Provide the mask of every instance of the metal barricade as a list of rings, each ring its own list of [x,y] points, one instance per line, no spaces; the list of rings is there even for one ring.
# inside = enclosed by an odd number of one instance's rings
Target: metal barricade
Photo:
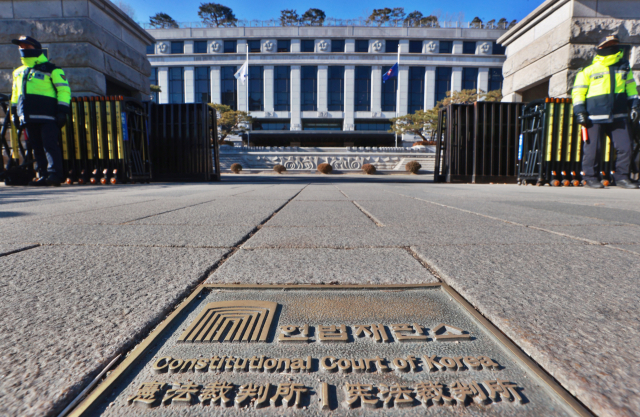
[[[147,111],[149,115],[152,156],[152,161],[154,169],[154,181],[207,181],[220,180],[219,155],[218,151],[216,115],[215,110],[205,103],[179,104],[162,104],[148,103]]]
[[[523,103],[477,102],[473,104],[452,104],[439,111],[436,144],[435,182],[456,182],[487,183],[491,182],[514,183],[517,178],[517,145],[520,123],[519,116]]]

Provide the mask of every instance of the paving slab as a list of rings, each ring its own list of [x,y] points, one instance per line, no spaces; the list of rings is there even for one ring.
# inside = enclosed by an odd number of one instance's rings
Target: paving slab
[[[127,224],[123,225],[61,224],[43,223],[41,224],[31,224],[28,228],[20,227],[4,228],[7,235],[5,241],[15,243],[53,245],[64,244],[62,245],[151,246],[184,247],[233,247],[240,243],[256,226],[251,224],[186,225]]]
[[[295,199],[288,204],[275,216],[266,223],[267,226],[308,227],[309,226],[369,226],[374,223],[350,201],[298,201]]]
[[[300,193],[296,198],[297,201],[304,200],[326,201],[333,200],[347,200],[347,197],[342,193],[335,186],[331,185],[328,186],[324,185],[321,186],[317,185],[310,185],[300,192]]]
[[[226,198],[208,202],[190,207],[172,211],[168,213],[156,215],[132,222],[130,224],[203,225],[227,225],[250,224],[254,226],[263,222],[273,215],[273,213],[286,204],[288,200],[278,200],[274,199],[264,200],[252,200]]]
[[[640,329],[636,307],[640,301],[640,288],[638,284],[638,256],[598,245],[552,247],[517,245],[508,246],[416,247],[415,251],[439,272],[442,278],[455,289],[590,409],[600,416],[633,416],[639,413],[640,368],[629,365],[640,361]]]
[[[294,184],[292,185],[267,185],[257,186],[252,190],[239,192],[233,195],[234,198],[267,200],[270,199],[280,200],[285,199],[289,199],[293,197],[304,188],[308,184]]]
[[[300,284],[336,283],[343,284],[425,283],[438,281],[406,250],[397,248],[343,249],[321,249],[281,249],[267,250],[261,249],[249,250],[241,249],[231,257],[213,274],[208,278],[207,283],[279,284],[285,283]]]
[[[619,244],[612,244],[611,247],[623,249],[623,250],[631,252],[638,254],[640,254],[640,244],[631,244],[627,245]]]
[[[0,333],[3,337],[0,341],[0,396],[0,416],[32,416],[55,415],[65,407],[116,354],[131,346],[171,310],[179,299],[190,292],[210,267],[229,250],[223,249],[134,248],[70,246],[47,246],[0,257]]]
[[[609,244],[620,243],[640,243],[640,227],[633,225],[623,224],[621,225],[591,225],[569,226],[555,226],[557,225],[544,226],[545,229],[569,235]]]
[[[29,248],[33,248],[35,246],[32,244],[28,244],[6,243],[0,243],[0,257],[3,256],[15,253]]]

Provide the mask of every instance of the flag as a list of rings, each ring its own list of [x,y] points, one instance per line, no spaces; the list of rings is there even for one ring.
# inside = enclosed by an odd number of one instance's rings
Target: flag
[[[241,67],[234,75],[236,79],[241,80],[241,81],[244,86],[245,82],[245,81],[248,77],[248,61],[246,61]]]
[[[387,81],[389,79],[395,77],[397,77],[398,73],[398,63],[395,63],[383,76],[383,83]]]

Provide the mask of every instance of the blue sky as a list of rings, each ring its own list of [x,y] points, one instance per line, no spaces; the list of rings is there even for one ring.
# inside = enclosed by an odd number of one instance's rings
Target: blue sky
[[[471,21],[476,15],[484,21],[505,17],[510,21],[514,19],[520,20],[542,3],[542,0],[484,0],[428,1],[407,0],[402,2],[385,0],[355,1],[333,0],[316,1],[300,0],[271,1],[255,0],[236,0],[232,2],[225,0],[213,0],[232,8],[237,18],[242,19],[255,19],[266,20],[279,17],[282,9],[296,9],[300,15],[310,8],[321,8],[328,17],[343,18],[367,17],[374,8],[395,7],[404,7],[406,13],[417,10],[426,15],[436,12],[442,17],[457,16],[460,12],[464,13],[464,21]],[[199,21],[197,11],[201,1],[185,0],[115,0],[114,3],[122,2],[130,5],[135,11],[135,20],[142,23],[148,23],[149,16],[159,12],[167,13],[179,22]]]

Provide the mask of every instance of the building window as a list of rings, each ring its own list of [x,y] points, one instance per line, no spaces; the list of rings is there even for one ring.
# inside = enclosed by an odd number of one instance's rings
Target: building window
[[[194,53],[207,53],[207,41],[195,41],[194,44],[193,49],[194,47]]]
[[[183,54],[184,52],[184,42],[182,41],[172,41],[171,44],[171,54]]]
[[[291,41],[289,40],[278,40],[277,43],[277,52],[290,52],[290,47]]]
[[[493,42],[492,53],[492,55],[505,55],[506,49],[507,48],[501,45],[496,42]]]
[[[194,70],[195,92],[195,103],[211,103],[210,86],[210,71],[209,67],[195,67]]]
[[[397,84],[398,76],[391,78],[389,78],[386,82],[380,81],[382,86],[381,103],[382,111],[396,111]],[[382,74],[388,72],[391,66],[382,67]]]
[[[442,100],[446,97],[446,93],[451,90],[451,86],[452,68],[450,67],[436,67],[435,92],[435,99],[436,103]]]
[[[249,111],[264,111],[263,74],[263,66],[249,66],[248,78],[249,94]]]
[[[314,47],[315,41],[313,40],[302,40],[301,43],[301,52],[306,53],[310,53],[314,52]]]
[[[343,124],[343,119],[329,121],[325,120],[318,120],[308,119],[302,121],[302,130],[322,130],[341,131]]]
[[[287,120],[278,121],[268,120],[254,120],[252,127],[253,130],[265,131],[277,131],[290,130],[290,122],[287,118]]]
[[[371,66],[355,66],[355,85],[354,87],[355,111],[371,111]]]
[[[462,89],[473,90],[477,90],[478,68],[463,68],[462,75]]]
[[[156,67],[152,67],[151,69],[151,73],[149,78],[150,82],[151,85],[158,86],[158,68]],[[156,103],[160,103],[159,102],[158,92],[153,92],[153,90],[150,94],[150,100]]]
[[[237,81],[234,75],[237,70],[237,66],[221,66],[221,104],[225,105],[230,106],[232,110],[237,110]]]
[[[503,81],[502,68],[489,68],[489,85],[488,87],[489,91],[500,90],[501,92]]]
[[[356,131],[381,131],[386,132],[391,129],[391,123],[386,121],[359,120],[355,120],[355,127],[354,125]]]
[[[248,40],[247,43],[248,48],[250,53],[257,53],[261,52],[260,44],[260,40]]]
[[[331,41],[331,52],[334,53],[344,53],[345,49],[345,40],[343,39],[335,39]]]
[[[155,44],[151,44],[146,46],[146,54],[150,55],[151,54],[155,54]]]
[[[409,67],[409,83],[408,106],[408,113],[412,114],[419,110],[424,110],[424,98],[425,90],[424,86],[425,80],[425,67]]]
[[[399,44],[399,40],[386,40],[385,45],[385,52],[388,53],[396,53],[398,52]]]
[[[169,67],[169,103],[184,103],[184,74],[183,67]]]
[[[317,111],[317,66],[301,66],[301,111]]]
[[[439,53],[444,54],[450,54],[452,53],[453,45],[453,41],[440,41],[439,44]]]
[[[345,66],[328,66],[328,111],[344,111],[344,78]]]
[[[476,50],[476,42],[469,42],[465,41],[464,43],[463,41],[463,54],[475,54]]]
[[[237,41],[224,41],[224,53],[236,53],[237,51]]]
[[[410,41],[409,46],[409,53],[422,53],[423,42],[421,41]]]
[[[274,66],[274,109],[277,111],[290,111],[290,97],[291,93],[290,88],[290,66]],[[288,128],[286,129],[271,129],[274,130],[289,130]]]
[[[367,53],[369,48],[369,41],[367,40],[356,40],[355,43],[355,52],[362,53]]]

